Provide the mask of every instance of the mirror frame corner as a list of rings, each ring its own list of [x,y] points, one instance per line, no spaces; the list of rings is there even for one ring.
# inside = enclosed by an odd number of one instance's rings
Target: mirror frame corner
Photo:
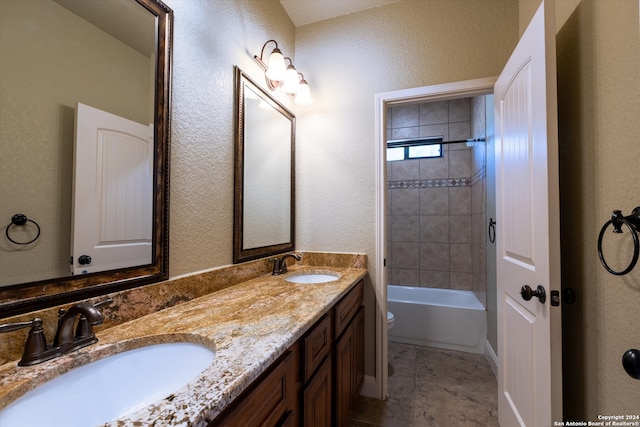
[[[170,154],[170,117],[173,11],[160,0],[133,0],[156,17],[157,47],[154,115],[155,119],[154,134],[154,178],[153,182],[154,194],[153,219],[153,255],[151,264],[83,275],[64,277],[6,286],[0,289],[0,319],[29,312],[150,284],[168,279],[169,275],[169,176]]]
[[[295,249],[295,140],[296,120],[295,115],[254,81],[237,66],[234,66],[234,86],[235,90],[234,103],[234,116],[235,121],[234,136],[235,147],[234,152],[234,218],[233,251],[233,263],[239,263],[288,252]],[[290,199],[290,205],[289,226],[290,238],[288,242],[272,244],[254,248],[243,248],[244,230],[244,154],[245,150],[244,131],[245,118],[244,103],[244,85],[249,85],[252,89],[266,100],[278,112],[290,121],[291,125]]]

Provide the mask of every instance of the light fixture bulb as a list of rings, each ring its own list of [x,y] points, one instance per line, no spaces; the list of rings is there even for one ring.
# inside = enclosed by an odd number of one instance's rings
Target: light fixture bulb
[[[282,88],[283,91],[288,94],[295,95],[298,91],[300,83],[297,71],[293,65],[289,65],[286,70],[285,79]]]
[[[304,76],[300,81],[299,87],[296,96],[295,103],[299,105],[308,105],[312,103],[313,99],[311,98],[309,86],[305,79],[304,80]]]
[[[280,50],[276,46],[270,56],[268,64],[268,68],[265,74],[268,79],[276,81],[282,81],[285,79],[286,69],[284,58]]]

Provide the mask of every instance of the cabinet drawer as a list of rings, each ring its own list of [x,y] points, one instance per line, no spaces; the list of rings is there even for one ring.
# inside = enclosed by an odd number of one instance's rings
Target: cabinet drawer
[[[302,339],[303,364],[304,374],[303,382],[306,383],[326,357],[331,351],[331,313],[328,313],[312,327],[312,328]]]
[[[334,323],[335,337],[339,337],[363,303],[363,281],[359,281],[341,301],[336,304],[335,308]]]
[[[210,427],[233,426],[243,427],[252,426],[273,426],[288,425],[295,425],[298,402],[297,394],[299,389],[296,385],[298,372],[296,360],[299,356],[299,351],[287,351],[283,357],[268,369],[266,375],[258,379],[255,387],[251,387],[226,413],[209,424]]]

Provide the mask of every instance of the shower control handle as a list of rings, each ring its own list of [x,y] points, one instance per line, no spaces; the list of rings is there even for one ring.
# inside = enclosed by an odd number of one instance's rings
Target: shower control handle
[[[522,297],[525,301],[529,301],[533,297],[537,297],[540,303],[545,303],[546,299],[546,291],[542,285],[538,285],[534,291],[529,285],[524,285],[521,289],[520,293]]]

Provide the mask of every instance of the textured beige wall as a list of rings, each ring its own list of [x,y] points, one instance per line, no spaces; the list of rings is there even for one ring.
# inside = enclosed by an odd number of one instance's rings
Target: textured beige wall
[[[558,72],[560,153],[562,274],[563,286],[575,288],[578,296],[576,304],[563,307],[563,338],[565,412],[566,418],[593,420],[600,414],[638,414],[640,394],[640,382],[626,375],[621,364],[621,357],[627,349],[640,347],[640,310],[640,266],[626,276],[617,277],[609,274],[599,264],[596,247],[599,230],[614,209],[622,209],[625,214],[640,203],[640,191],[637,180],[640,151],[638,140],[640,133],[640,41],[639,2],[635,0],[582,0],[574,3],[574,7],[558,13]],[[632,247],[626,246],[617,253],[609,252],[608,259],[613,263],[621,263],[628,258]],[[558,3],[558,8],[569,5],[566,0]]]
[[[237,65],[259,84],[264,82],[263,74],[253,57],[267,40],[275,39],[285,55],[294,56],[294,27],[278,1],[240,0],[167,0],[166,4],[174,10],[172,109],[170,223],[170,275],[173,277],[231,263],[233,230],[234,100],[234,65]],[[271,51],[274,45],[270,43],[266,50]]]
[[[297,247],[303,250],[317,250],[363,252],[368,254],[369,270],[375,284],[376,257],[375,246],[375,193],[374,94],[381,92],[498,75],[517,41],[518,15],[517,2],[505,0],[465,1],[455,0],[408,0],[301,27],[296,30],[296,67],[304,72],[313,91],[314,105],[298,110],[297,181]],[[373,354],[374,326],[372,294],[369,289],[366,325],[367,335],[367,354]],[[367,359],[367,373],[372,373],[374,361],[372,357]]]

